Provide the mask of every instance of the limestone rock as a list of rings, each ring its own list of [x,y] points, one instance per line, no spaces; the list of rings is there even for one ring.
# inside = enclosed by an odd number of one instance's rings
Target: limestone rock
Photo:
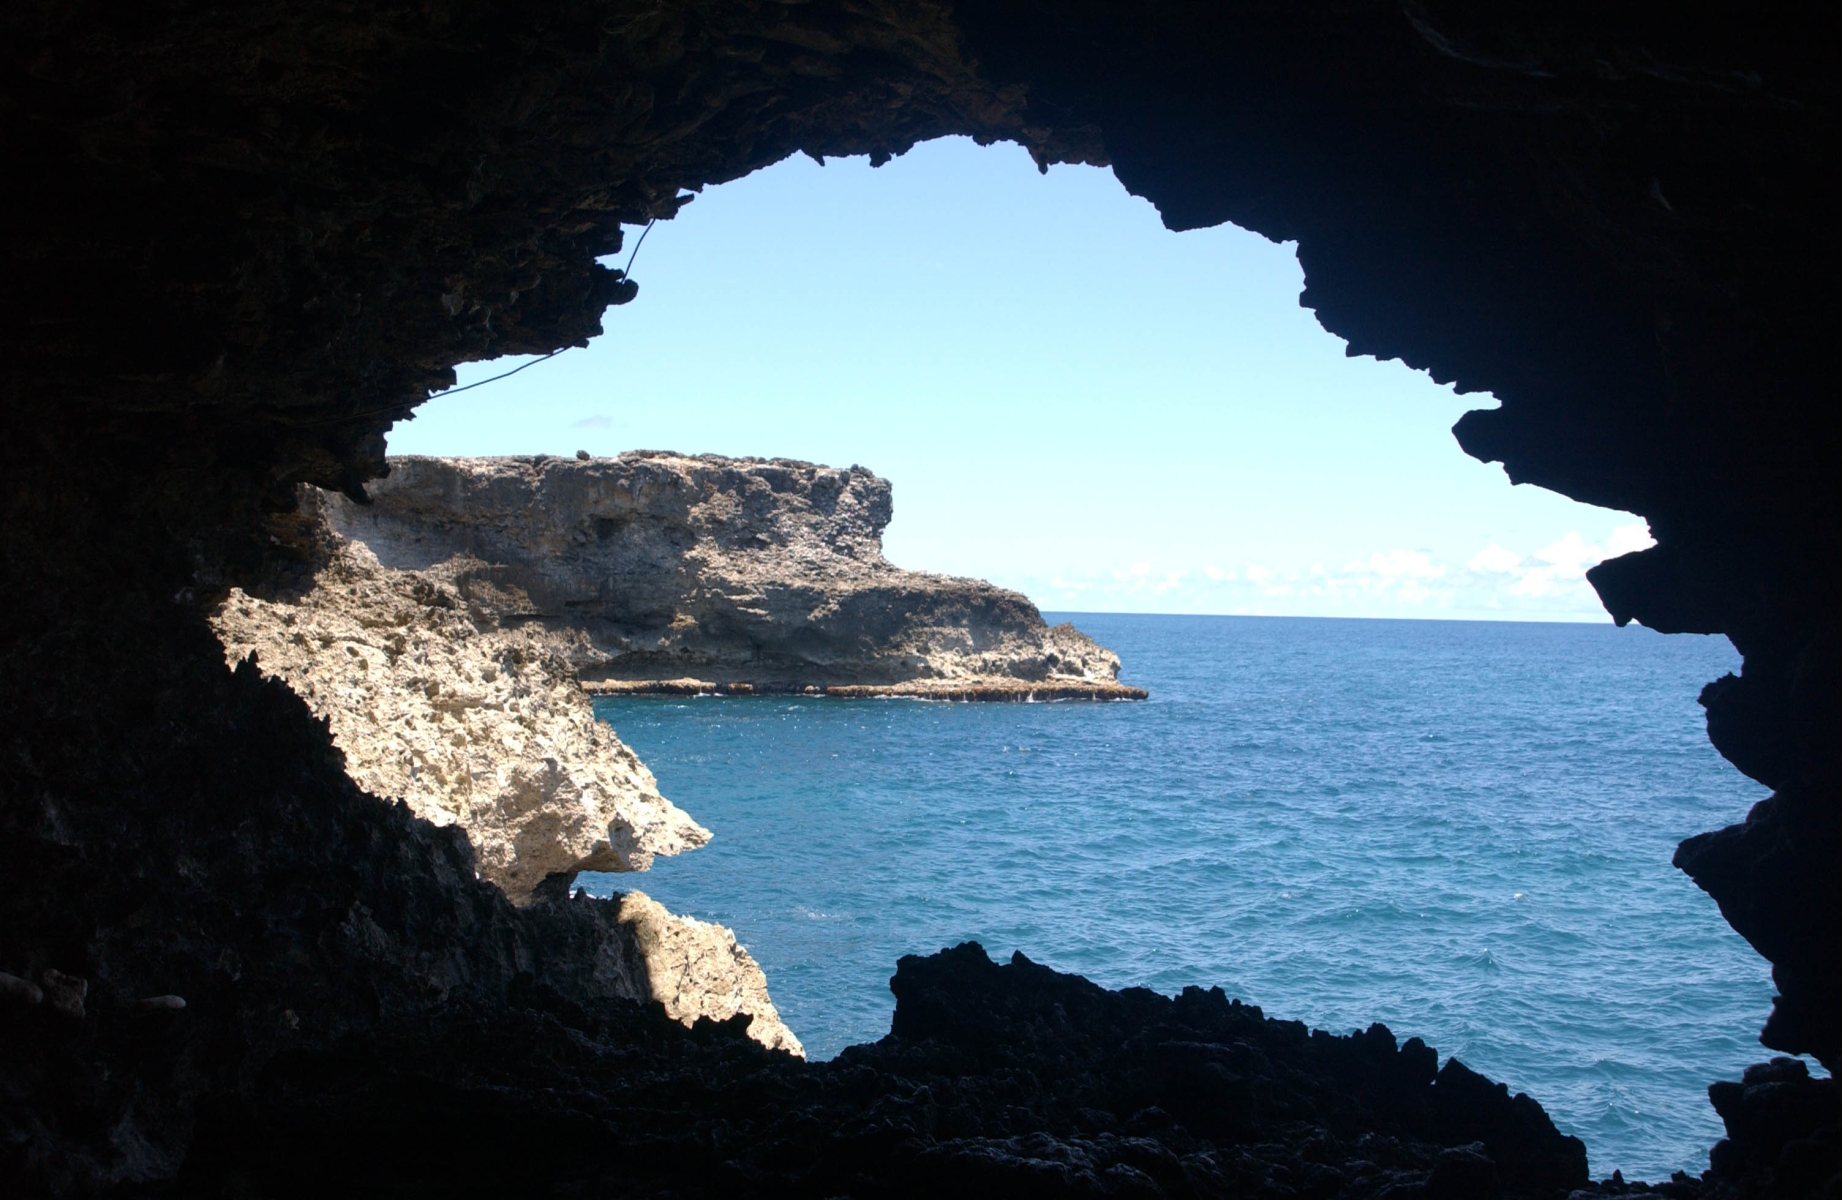
[[[741,1013],[750,1015],[749,1036],[763,1045],[803,1057],[803,1046],[782,1020],[769,996],[764,972],[727,927],[672,913],[640,891],[619,896],[619,922],[632,936],[636,961],[644,963],[649,994],[634,998],[658,1000],[670,1016],[689,1026],[702,1016],[723,1022]]]
[[[1059,697],[1140,698],[1144,693],[1118,683],[1119,657],[1069,625],[1049,626],[1025,596],[985,582],[901,569],[882,556],[881,536],[893,513],[891,484],[861,467],[835,468],[794,461],[632,452],[613,458],[393,458],[388,477],[371,485],[368,506],[329,494],[324,506],[330,527],[395,569],[446,571],[469,604],[499,620],[539,625],[562,634],[585,683],[615,690],[797,690],[841,688],[952,694],[957,698],[1022,698],[1035,686]]]
[[[330,727],[354,780],[376,795],[404,800],[416,814],[437,825],[460,825],[472,841],[479,873],[522,904],[548,875],[583,871],[644,871],[654,858],[702,846],[711,834],[659,794],[653,775],[607,726],[596,721],[559,635],[538,626],[504,626],[469,606],[445,573],[385,569],[363,544],[334,542],[309,588],[264,598],[234,589],[213,621],[232,664],[253,655],[262,672],[284,679]]]

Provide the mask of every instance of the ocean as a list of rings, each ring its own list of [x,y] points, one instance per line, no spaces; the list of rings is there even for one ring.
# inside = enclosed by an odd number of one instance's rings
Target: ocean
[[[779,1012],[816,1059],[885,1035],[894,1003],[886,985],[898,958],[976,939],[999,960],[1013,952],[1110,987],[1214,985],[1275,1015],[1342,1033],[1378,1020],[1538,1099],[1562,1129],[1585,1140],[1595,1174],[1657,1180],[1680,1168],[1698,1174],[1721,1130],[1704,1088],[1770,1055],[1755,1043],[1773,994],[1766,965],[1669,859],[1681,838],[1737,821],[1763,793],[1708,745],[1696,696],[1703,683],[1739,666],[1727,640],[1588,625],[1051,613],[1120,653],[1125,681],[1151,689],[1144,703],[989,704],[788,698],[599,698],[595,708],[656,772],[662,791],[716,833],[708,848],[656,863],[649,875],[583,875],[591,894],[638,887],[675,911],[726,924],[764,967]]]

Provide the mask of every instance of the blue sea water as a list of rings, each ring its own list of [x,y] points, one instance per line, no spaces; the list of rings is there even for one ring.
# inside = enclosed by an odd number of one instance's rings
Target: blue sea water
[[[781,1013],[816,1059],[885,1034],[894,1003],[886,985],[898,957],[977,939],[998,959],[1013,951],[1111,987],[1213,985],[1276,1014],[1342,1033],[1377,1019],[1539,1099],[1562,1128],[1586,1141],[1595,1174],[1657,1179],[1678,1168],[1698,1173],[1721,1130],[1704,1087],[1766,1056],[1755,1040],[1773,995],[1767,966],[1721,919],[1714,905],[1668,862],[1680,838],[1739,820],[1762,792],[1707,744],[1696,692],[1738,662],[1726,640],[1584,625],[1087,614],[1072,619],[1123,658],[1125,680],[1151,689],[1148,703],[964,704],[788,698],[600,698],[595,708],[657,773],[661,790],[716,833],[707,849],[657,863],[649,876],[583,876],[591,893],[638,886],[674,910],[727,924],[762,964]]]

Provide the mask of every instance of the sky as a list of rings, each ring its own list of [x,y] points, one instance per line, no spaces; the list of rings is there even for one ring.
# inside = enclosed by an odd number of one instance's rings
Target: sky
[[[924,144],[876,170],[864,159],[793,159],[705,192],[649,235],[632,267],[638,298],[605,314],[603,336],[508,378],[427,403],[388,435],[392,454],[612,454],[638,448],[862,465],[893,481],[895,516],[884,540],[887,557],[904,567],[986,578],[1024,592],[1045,610],[1608,621],[1582,574],[1598,560],[1651,544],[1642,519],[1508,482],[1500,467],[1466,457],[1449,432],[1463,411],[1496,405],[1487,393],[1461,396],[1397,362],[1354,357],[1297,302],[1304,283],[1295,248],[1231,226],[1173,234],[1105,168],[1058,166],[1041,175],[1021,148],[953,138]],[[530,360],[516,357],[460,368],[463,386]]]

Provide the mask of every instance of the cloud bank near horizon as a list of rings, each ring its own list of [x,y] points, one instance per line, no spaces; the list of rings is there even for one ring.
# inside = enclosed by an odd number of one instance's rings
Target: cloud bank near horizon
[[[1561,621],[1610,621],[1584,574],[1596,563],[1655,544],[1642,521],[1614,527],[1601,545],[1571,530],[1553,543],[1523,554],[1492,541],[1462,563],[1442,561],[1426,550],[1389,550],[1331,567],[1317,563],[1299,570],[1251,562],[1171,566],[1149,559],[1111,570],[992,580],[1023,592],[1046,611],[1097,611]]]

